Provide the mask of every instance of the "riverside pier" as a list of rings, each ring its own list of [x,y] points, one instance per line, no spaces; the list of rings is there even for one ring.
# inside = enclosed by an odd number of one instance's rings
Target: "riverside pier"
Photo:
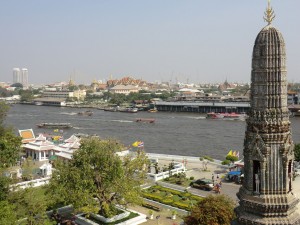
[[[175,102],[159,101],[155,103],[155,107],[156,107],[158,111],[173,112],[186,112],[205,113],[214,112],[218,113],[225,112],[232,113],[230,112],[239,113],[246,113],[249,111],[250,107],[250,102],[195,102],[185,101]]]

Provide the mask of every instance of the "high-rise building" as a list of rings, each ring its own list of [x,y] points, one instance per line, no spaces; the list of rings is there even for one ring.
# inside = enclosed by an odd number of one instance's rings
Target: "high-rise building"
[[[28,85],[28,69],[26,68],[22,68],[21,73],[21,82],[23,86],[24,87],[26,87],[27,89]]]
[[[21,72],[19,68],[13,68],[13,83],[21,83]]]
[[[28,69],[24,68],[21,69],[21,70],[18,68],[13,68],[13,83],[21,83],[25,89],[26,88],[28,87]]]
[[[244,181],[237,195],[239,199],[239,206],[236,208],[237,218],[236,224],[275,225],[296,224],[300,224],[300,218],[297,207],[299,200],[293,192],[293,180],[294,146],[290,129],[289,112],[287,105],[287,81],[286,54],[285,43],[282,34],[270,24],[275,16],[269,2],[267,10],[265,13],[265,19],[269,24],[259,32],[255,42],[252,59],[251,88],[250,102],[251,106],[245,134],[244,147]]]

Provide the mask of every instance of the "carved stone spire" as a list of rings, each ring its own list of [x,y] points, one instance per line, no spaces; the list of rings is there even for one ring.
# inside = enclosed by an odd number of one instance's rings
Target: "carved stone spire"
[[[237,195],[240,201],[239,205],[236,209],[238,224],[278,224],[282,225],[287,224],[300,224],[300,219],[297,209],[298,200],[293,193],[292,177],[294,156],[294,147],[290,128],[289,113],[287,106],[287,79],[285,43],[282,35],[277,29],[270,25],[275,16],[269,2],[265,17],[268,25],[261,30],[255,41],[252,58],[251,89],[250,101],[251,107],[247,121],[244,144],[244,182]]]

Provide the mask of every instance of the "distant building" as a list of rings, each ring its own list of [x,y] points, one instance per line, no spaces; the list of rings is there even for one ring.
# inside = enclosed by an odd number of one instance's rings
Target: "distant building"
[[[110,87],[110,92],[117,94],[123,94],[128,95],[130,93],[138,93],[139,91],[139,90],[136,86],[130,85],[119,85],[115,86],[111,88]]]
[[[13,68],[13,83],[21,83],[21,72],[19,68]]]
[[[19,68],[13,68],[13,83],[21,83],[25,89],[26,88],[28,87],[28,69],[24,68],[23,67],[21,71]]]
[[[120,79],[111,79],[107,81],[107,86],[109,87],[113,87],[119,85],[131,85],[139,87],[143,87],[147,86],[147,82],[140,79],[135,79],[131,77],[124,77]]]
[[[23,86],[23,87],[27,88],[29,86],[28,83],[28,69],[26,68],[22,68],[21,73],[21,82]]]

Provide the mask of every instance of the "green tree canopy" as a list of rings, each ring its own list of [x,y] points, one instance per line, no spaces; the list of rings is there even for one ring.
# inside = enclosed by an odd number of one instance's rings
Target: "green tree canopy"
[[[300,144],[295,144],[294,153],[295,157],[295,161],[300,161]]]
[[[0,201],[0,224],[11,225],[15,225],[16,223],[17,217],[16,219],[15,209],[13,205],[6,201]]]
[[[82,141],[81,146],[74,154],[72,159],[67,163],[58,162],[57,169],[54,173],[50,182],[49,189],[49,193],[68,204],[73,204],[74,208],[87,212],[98,212],[107,217],[114,215],[114,205],[117,204],[125,206],[130,203],[141,203],[140,192],[140,186],[145,180],[148,160],[144,153],[140,152],[134,157],[126,156],[121,159],[116,153],[124,147],[114,140],[101,140],[97,138],[89,138]]]
[[[47,208],[51,201],[45,193],[45,187],[29,187],[29,188],[17,190],[10,193],[8,200],[13,208],[14,208],[16,217],[20,220],[21,219],[28,218],[20,224],[33,225],[44,225],[53,224],[49,219],[46,214]]]
[[[210,195],[201,201],[194,207],[193,207],[191,211],[191,215],[184,218],[185,224],[190,225],[202,225],[206,224],[215,225],[230,225],[235,216],[234,211],[235,204],[228,196],[222,195]]]
[[[4,120],[9,108],[5,103],[1,102],[0,103],[0,169],[8,167],[15,164],[17,159],[18,159],[20,150],[21,148],[21,138],[16,136],[12,131],[11,129],[6,128],[3,124]]]

